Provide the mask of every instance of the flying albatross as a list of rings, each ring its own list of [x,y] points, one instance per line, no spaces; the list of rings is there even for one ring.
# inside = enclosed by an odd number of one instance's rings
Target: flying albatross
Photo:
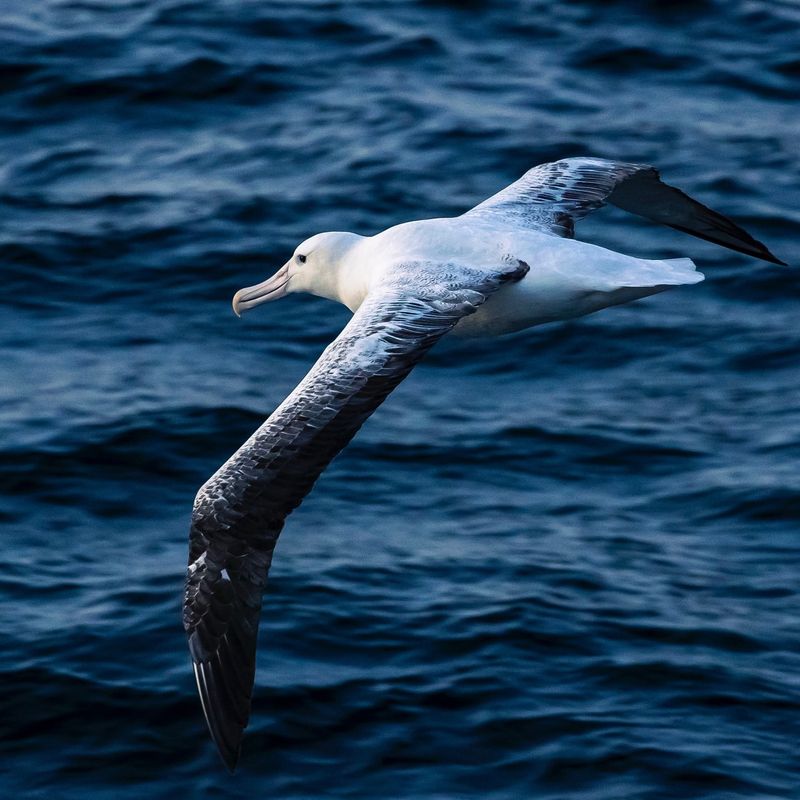
[[[276,542],[289,513],[298,506],[331,460],[345,447],[364,422],[440,338],[450,332],[471,336],[498,336],[542,323],[575,317],[703,279],[689,258],[654,260],[635,258],[574,239],[574,222],[608,202],[630,212],[765,261],[784,264],[735,223],[663,182],[652,166],[593,158],[569,158],[532,168],[517,181],[458,217],[406,222],[369,237],[346,232],[320,233],[301,243],[287,263],[265,282],[237,291],[232,302],[236,314],[293,292],[304,291],[344,303],[355,314],[297,387],[198,492],[192,514],[183,619],[205,720],[226,766],[233,772],[249,717],[262,595]]]

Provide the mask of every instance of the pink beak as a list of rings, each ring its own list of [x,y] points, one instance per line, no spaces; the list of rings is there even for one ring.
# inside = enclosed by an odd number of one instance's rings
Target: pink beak
[[[287,285],[289,280],[289,267],[288,262],[272,276],[263,282],[237,291],[232,300],[232,306],[235,314],[240,317],[243,312],[261,304],[279,299],[288,293]]]

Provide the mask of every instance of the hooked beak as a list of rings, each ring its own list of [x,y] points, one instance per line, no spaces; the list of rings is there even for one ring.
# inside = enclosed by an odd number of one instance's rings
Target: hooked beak
[[[288,293],[287,285],[289,281],[289,264],[287,263],[272,276],[263,282],[237,291],[232,300],[233,312],[239,317],[244,312],[256,306],[282,297]]]

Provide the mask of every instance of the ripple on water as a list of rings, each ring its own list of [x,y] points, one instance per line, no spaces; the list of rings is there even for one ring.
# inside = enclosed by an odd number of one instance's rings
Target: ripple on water
[[[695,258],[707,281],[591,317],[491,342],[444,341],[377,414],[289,520],[278,545],[264,608],[253,716],[238,776],[224,773],[203,727],[179,620],[187,521],[195,490],[286,395],[348,316],[322,300],[293,297],[238,322],[229,310],[232,293],[269,275],[304,237],[327,228],[371,233],[407,219],[459,213],[541,161],[585,153],[658,163],[666,178],[741,222],[790,264],[800,263],[796,115],[800,86],[796,9],[791,3],[637,2],[546,4],[418,0],[395,4],[128,1],[21,4],[6,12],[0,57],[3,161],[0,167],[0,363],[0,518],[4,524],[3,620],[0,795],[73,799],[208,796],[459,798],[797,798],[798,684],[798,374],[797,270],[765,265],[607,209],[579,227],[597,243],[640,256]]]

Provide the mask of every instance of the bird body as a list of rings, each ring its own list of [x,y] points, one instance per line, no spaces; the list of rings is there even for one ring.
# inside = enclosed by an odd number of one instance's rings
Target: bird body
[[[556,237],[550,234],[462,215],[454,218],[439,218],[402,223],[371,236],[342,233],[332,234],[341,240],[336,260],[326,266],[322,276],[312,284],[299,283],[288,291],[306,291],[342,303],[355,313],[372,287],[391,271],[401,272],[408,260],[434,265],[451,262],[479,270],[492,271],[509,258],[523,261],[532,268],[518,283],[501,288],[484,306],[455,325],[452,335],[475,337],[503,335],[547,322],[577,317],[614,305],[660,292],[671,286],[695,283],[704,279],[690,259],[649,260],[626,255],[590,243]],[[308,243],[313,249],[315,236]]]
[[[639,215],[761,259],[782,264],[768,249],[731,221],[661,181],[654,167],[590,158],[572,158],[534,167],[517,181],[460,216],[403,223],[369,237],[343,232],[320,233],[306,240],[270,279],[237,292],[232,303],[237,314],[292,292],[308,292],[344,303],[354,315],[292,393],[198,491],[192,514],[183,619],[201,701],[208,727],[226,765],[233,770],[239,757],[242,736],[249,719],[262,595],[277,539],[290,512],[297,507],[331,460],[344,448],[363,423],[439,339],[446,335],[497,336],[546,322],[571,318],[703,279],[689,258],[649,261],[574,240],[574,221],[608,202]]]
[[[369,292],[371,278],[381,278],[381,270],[402,269],[402,264],[409,259],[436,264],[451,261],[478,269],[493,270],[505,260],[514,259],[527,263],[531,269],[520,281],[503,287],[473,314],[460,320],[451,333],[456,336],[482,337],[502,335],[544,323],[582,316],[606,307],[660,292],[672,286],[695,283],[704,279],[690,259],[649,260],[626,255],[590,243],[556,237],[546,233],[462,216],[402,223],[371,237],[360,237],[350,251],[333,299],[355,311]]]

